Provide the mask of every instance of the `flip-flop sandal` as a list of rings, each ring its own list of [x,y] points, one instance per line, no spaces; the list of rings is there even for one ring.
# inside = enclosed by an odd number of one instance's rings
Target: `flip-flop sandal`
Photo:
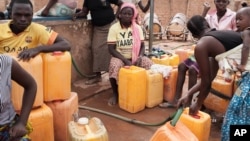
[[[159,106],[161,108],[176,108],[176,106],[172,104],[167,102],[162,102],[164,103],[160,103]]]

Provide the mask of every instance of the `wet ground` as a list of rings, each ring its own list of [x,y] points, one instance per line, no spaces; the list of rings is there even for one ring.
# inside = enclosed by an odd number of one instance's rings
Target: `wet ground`
[[[79,113],[81,117],[85,116],[90,117],[97,117],[101,119],[105,126],[107,130],[109,137],[109,141],[149,141],[152,136],[160,126],[147,126],[137,125],[130,122],[134,120],[140,121],[148,123],[158,123],[162,121],[174,113],[177,109],[169,108],[161,108],[157,106],[152,108],[147,108],[137,113],[130,113],[121,109],[118,105],[112,106],[107,105],[108,100],[112,95],[112,93],[108,79],[108,74],[106,73],[101,76],[103,77],[102,81],[96,84],[90,85],[85,85],[84,82],[87,79],[82,79],[72,84],[72,91],[78,92],[79,100],[79,106],[84,106],[84,108],[80,108]],[[153,47],[157,47],[164,48],[164,50],[168,50],[172,51],[178,48],[188,48],[192,46],[192,42],[175,41],[165,40],[158,41],[154,41]],[[220,141],[220,132],[221,122],[217,121],[216,123],[212,123],[211,126],[209,141]],[[187,84],[185,83],[183,91],[185,92],[187,89]]]

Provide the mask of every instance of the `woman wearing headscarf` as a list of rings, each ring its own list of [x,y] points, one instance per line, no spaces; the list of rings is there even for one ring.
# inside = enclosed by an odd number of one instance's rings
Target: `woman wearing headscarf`
[[[109,31],[108,38],[107,42],[108,42],[109,51],[112,56],[110,63],[109,70],[109,77],[111,85],[113,92],[113,96],[109,101],[108,105],[114,105],[118,103],[118,87],[117,82],[119,69],[123,67],[128,67],[132,65],[134,65],[145,68],[145,69],[149,69],[153,63],[150,59],[144,56],[145,47],[144,43],[144,39],[143,32],[141,28],[136,22],[136,17],[138,13],[134,4],[130,3],[125,3],[121,6],[120,11],[118,17],[118,22],[111,26],[110,30]]]

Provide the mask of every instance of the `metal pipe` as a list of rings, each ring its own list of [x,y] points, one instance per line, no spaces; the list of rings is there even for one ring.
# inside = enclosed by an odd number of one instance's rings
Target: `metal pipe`
[[[154,12],[154,0],[150,0],[150,16],[149,31],[149,53],[152,52],[152,47],[154,35],[153,37],[153,26]]]

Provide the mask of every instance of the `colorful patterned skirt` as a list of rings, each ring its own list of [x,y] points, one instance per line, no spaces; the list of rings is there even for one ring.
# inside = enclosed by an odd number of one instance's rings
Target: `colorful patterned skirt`
[[[0,126],[0,141],[9,141],[10,139],[9,129],[11,128],[18,119],[19,117],[17,114],[16,116],[11,123],[3,126]],[[30,137],[27,135],[31,133],[33,129],[32,128],[30,124],[31,123],[27,123],[26,128],[28,133],[19,140],[22,141],[31,141]]]
[[[192,54],[190,57],[183,61],[183,62],[186,66],[186,67],[190,68],[194,68],[199,75],[199,68],[197,63],[196,60]]]
[[[222,138],[221,141],[230,141],[230,125],[250,125],[250,82],[250,73],[248,72],[244,72],[242,75],[240,82],[239,80],[238,86],[239,86],[230,102],[223,122],[221,133]]]

